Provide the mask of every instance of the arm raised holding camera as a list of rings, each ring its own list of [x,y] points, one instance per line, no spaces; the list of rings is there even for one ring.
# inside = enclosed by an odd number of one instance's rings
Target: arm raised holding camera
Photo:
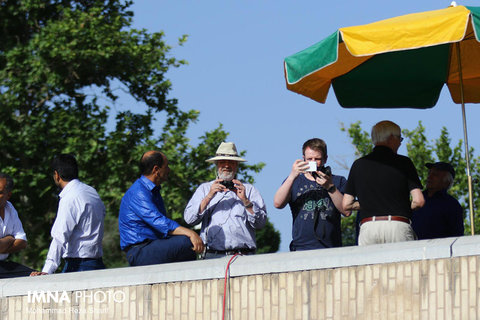
[[[312,175],[315,179],[315,181],[325,189],[326,189],[337,210],[347,217],[351,215],[351,211],[347,211],[343,209],[343,200],[344,196],[337,188],[333,182],[330,168],[326,167],[325,169],[313,172]]]
[[[309,163],[300,159],[297,159],[293,164],[290,174],[277,191],[274,197],[274,204],[275,208],[281,209],[285,207],[290,200],[290,193],[293,183],[298,176],[306,171],[309,167]]]
[[[212,184],[209,191],[205,196],[201,202],[200,205],[198,213],[199,212],[200,213],[204,211],[217,192],[223,192],[227,190],[229,190],[220,182],[224,181],[221,179],[216,179]]]

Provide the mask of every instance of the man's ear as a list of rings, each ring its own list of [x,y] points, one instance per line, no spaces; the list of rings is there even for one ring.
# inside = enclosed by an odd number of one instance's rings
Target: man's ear
[[[53,177],[55,181],[59,182],[61,178],[60,177],[59,173],[55,170],[54,171]]]
[[[155,174],[159,172],[161,168],[157,165],[154,165],[152,169],[152,174]]]

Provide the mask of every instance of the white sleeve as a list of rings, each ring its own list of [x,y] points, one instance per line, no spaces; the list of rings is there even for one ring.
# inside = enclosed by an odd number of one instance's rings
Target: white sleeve
[[[45,264],[42,271],[50,274],[55,272],[60,264],[60,260],[72,233],[79,220],[79,212],[81,212],[77,206],[79,205],[74,202],[67,202],[60,200],[59,206],[56,219],[52,227],[51,233],[52,239],[47,256]]]
[[[18,216],[18,212],[16,210],[10,202],[6,202],[9,204],[9,208],[11,212],[12,234],[11,235],[16,239],[24,240],[27,241],[26,233],[25,233],[21,222]]]
[[[201,222],[204,216],[205,212],[211,205],[214,201],[213,200],[216,195],[212,198],[207,206],[203,212],[199,212],[200,210],[200,205],[202,201],[209,192],[211,183],[205,183],[200,185],[195,192],[192,197],[189,201],[185,209],[184,214],[184,219],[186,223],[193,226]]]

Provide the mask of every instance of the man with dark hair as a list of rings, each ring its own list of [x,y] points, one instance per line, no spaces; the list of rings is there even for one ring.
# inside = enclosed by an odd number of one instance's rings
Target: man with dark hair
[[[203,252],[204,245],[198,234],[191,230],[181,226],[176,222],[168,218],[164,202],[160,194],[161,184],[167,180],[170,169],[168,165],[168,160],[164,154],[158,151],[148,151],[142,157],[139,165],[142,176],[134,182],[124,195],[121,202],[119,218],[120,245],[122,250],[126,252],[128,262],[132,266],[147,265],[194,260],[197,253]]]
[[[457,199],[447,193],[453,183],[455,176],[455,170],[449,163],[442,162],[424,164],[429,170],[426,184],[426,188],[423,192],[425,200],[425,205],[413,213],[412,220],[412,226],[419,240],[459,236],[464,235],[463,210]]]
[[[340,224],[341,214],[349,217],[350,211],[344,211],[342,207],[343,191],[347,180],[342,176],[333,175],[329,167],[325,167],[328,156],[326,143],[322,139],[314,138],[305,142],[302,147],[303,159],[298,159],[294,162],[290,173],[274,196],[274,206],[280,209],[289,204],[293,217],[291,251],[305,250],[338,247],[342,246]]]
[[[382,121],[373,126],[371,133],[372,141],[375,146],[371,153],[355,161],[351,167],[343,201],[343,210],[360,210],[360,217],[361,223],[358,241],[358,245],[365,245],[414,240],[415,236],[410,223],[412,211],[424,206],[424,200],[421,190],[421,184],[415,167],[409,158],[396,154],[403,140],[399,126],[391,121]]]
[[[6,260],[10,254],[18,252],[27,247],[27,239],[17,212],[9,200],[11,196],[14,185],[13,179],[8,175],[4,173],[0,173],[0,258],[0,278],[7,278],[23,276],[28,276],[33,270],[22,265],[11,261],[6,261]]]
[[[104,269],[102,243],[104,228],[105,207],[95,189],[83,183],[78,180],[78,165],[74,156],[67,154],[60,154],[52,160],[53,177],[55,184],[62,190],[59,195],[60,199],[56,218],[51,231],[52,240],[42,272],[33,272],[32,276],[54,273],[60,264],[61,256],[66,261],[62,272],[71,272]]]

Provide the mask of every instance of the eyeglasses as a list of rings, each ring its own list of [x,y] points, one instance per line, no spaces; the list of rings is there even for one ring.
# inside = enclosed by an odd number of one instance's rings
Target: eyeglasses
[[[394,136],[398,138],[399,138],[400,142],[401,142],[405,139],[400,135],[392,135]]]

